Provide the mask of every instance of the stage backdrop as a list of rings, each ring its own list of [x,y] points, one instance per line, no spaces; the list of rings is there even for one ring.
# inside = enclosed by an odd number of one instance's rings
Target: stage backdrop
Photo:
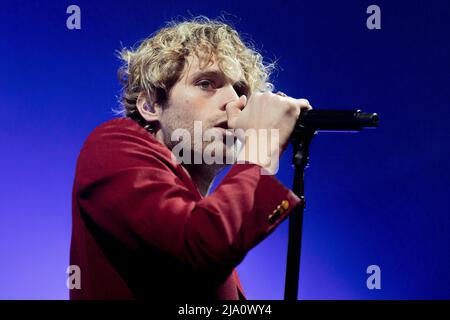
[[[119,64],[114,52],[124,46],[130,46],[152,33],[172,18],[205,15],[212,18],[223,15],[271,61],[277,61],[279,68],[272,78],[276,88],[296,97],[306,97],[315,108],[359,109],[380,114],[380,128],[355,134],[322,133],[316,136],[311,147],[311,160],[306,176],[307,209],[305,213],[299,296],[303,299],[415,299],[450,298],[450,199],[448,185],[450,181],[449,105],[450,51],[448,32],[450,28],[450,5],[445,1],[181,1],[96,1],[11,1],[2,3],[0,14],[0,105],[2,118],[0,128],[1,168],[0,207],[0,299],[68,299],[66,283],[71,230],[71,190],[77,156],[84,140],[94,127],[112,118],[120,89],[116,75]],[[271,236],[249,253],[238,268],[248,299],[283,299],[289,221],[286,220]],[[290,148],[283,156],[278,177],[287,186],[291,186],[293,173]],[[66,12],[70,5],[77,5],[81,14],[81,29],[68,29],[67,20],[74,11]],[[380,289],[368,289],[367,278],[380,275]],[[366,271],[372,265],[379,267],[379,272]]]

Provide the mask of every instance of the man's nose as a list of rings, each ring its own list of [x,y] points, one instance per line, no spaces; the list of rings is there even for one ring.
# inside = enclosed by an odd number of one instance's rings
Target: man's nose
[[[220,102],[221,109],[225,110],[227,104],[233,101],[235,101],[239,99],[239,97],[235,89],[231,84],[226,84],[228,85],[223,86],[220,91],[220,95],[221,103]]]

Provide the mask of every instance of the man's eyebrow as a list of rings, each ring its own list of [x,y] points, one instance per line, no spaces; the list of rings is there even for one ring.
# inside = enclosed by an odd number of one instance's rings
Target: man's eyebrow
[[[200,70],[191,75],[191,79],[195,80],[202,77],[206,77],[217,78],[221,80],[225,80],[229,78],[220,70]],[[239,85],[243,86],[248,87],[248,85],[244,79],[239,79],[241,80],[234,81],[234,85]]]
[[[191,79],[194,79],[200,77],[214,77],[224,79],[226,78],[225,74],[222,71],[218,70],[202,70],[194,73],[191,77]]]

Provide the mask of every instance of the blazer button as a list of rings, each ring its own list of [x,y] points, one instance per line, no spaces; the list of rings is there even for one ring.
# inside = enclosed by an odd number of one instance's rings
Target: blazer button
[[[273,224],[280,216],[282,212],[278,209],[274,210],[268,217],[268,222],[269,224]]]
[[[289,201],[287,200],[283,200],[281,203],[281,207],[285,210],[287,210],[289,207]]]
[[[273,224],[280,216],[282,214],[289,208],[289,203],[287,200],[283,200],[280,205],[278,205],[276,209],[270,214],[268,218],[268,222],[269,224]]]

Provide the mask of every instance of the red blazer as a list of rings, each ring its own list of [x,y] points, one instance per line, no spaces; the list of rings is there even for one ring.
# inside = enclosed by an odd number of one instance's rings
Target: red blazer
[[[282,185],[274,176],[262,175],[259,166],[251,163],[235,164],[213,193],[205,197],[201,195],[184,167],[176,163],[170,150],[134,121],[125,117],[106,122],[94,129],[83,146],[78,159],[72,197],[72,234],[70,264],[79,266],[81,270],[81,289],[70,289],[70,299],[150,299],[195,300],[223,300],[246,299],[234,268],[243,260],[247,252],[271,233],[300,201],[294,193]]]

